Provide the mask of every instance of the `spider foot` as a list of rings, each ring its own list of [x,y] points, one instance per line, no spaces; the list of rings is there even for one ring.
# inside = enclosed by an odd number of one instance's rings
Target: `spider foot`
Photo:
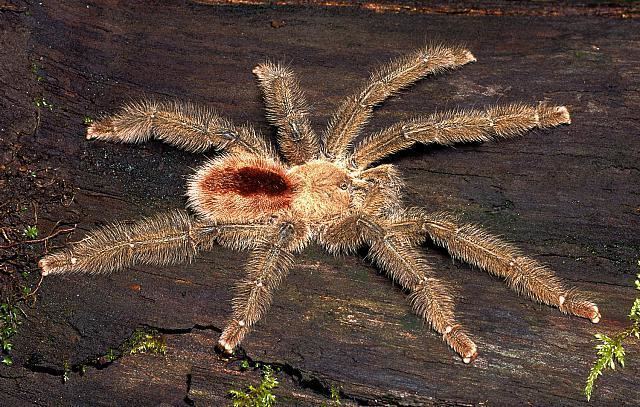
[[[462,54],[461,63],[461,64],[472,63],[477,62],[477,60],[473,54],[469,51],[468,50],[464,50]]]
[[[45,257],[38,262],[38,266],[39,266],[41,270],[41,274],[44,276],[51,274],[52,268],[50,259],[47,257]]]
[[[460,355],[464,363],[467,364],[475,360],[478,355],[477,347],[473,341],[463,332],[459,326],[447,326],[443,334],[443,338],[449,345],[453,349]]]
[[[565,106],[551,106],[541,103],[538,107],[536,113],[536,117],[538,121],[538,125],[544,127],[552,127],[557,126],[563,124],[571,124],[571,119],[570,114],[568,110]]]
[[[220,339],[218,340],[217,347],[221,352],[227,355],[231,355],[242,340],[248,331],[248,329],[244,321],[232,320],[227,326],[222,333]]]
[[[93,123],[87,128],[87,132],[86,139],[90,140],[95,139],[107,138],[112,133],[114,129],[111,120],[108,119],[100,121],[97,121]]]
[[[565,296],[560,296],[559,301],[559,307],[561,311],[574,315],[588,319],[594,324],[599,322],[602,317],[596,304],[586,300],[578,298],[571,298],[571,294]]]
[[[229,356],[233,354],[235,349],[230,343],[225,340],[221,338],[218,342],[216,346],[216,349],[226,356]]]
[[[40,267],[42,276],[59,273],[72,270],[79,260],[75,257],[71,256],[64,251],[58,253],[50,254],[39,260],[38,265]]]

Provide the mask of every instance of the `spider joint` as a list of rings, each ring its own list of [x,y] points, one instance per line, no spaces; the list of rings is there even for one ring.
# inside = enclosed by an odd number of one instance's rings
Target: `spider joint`
[[[383,240],[387,238],[387,234],[384,229],[377,224],[378,223],[373,222],[368,219],[363,217],[359,217],[356,222],[359,226],[362,226],[368,229],[376,235],[378,236],[382,236]]]
[[[227,129],[223,129],[225,130],[220,131],[220,135],[227,140],[228,143],[232,143],[235,142],[239,139],[239,135],[235,131]]]
[[[289,238],[293,235],[295,231],[294,226],[291,222],[286,222],[280,225],[279,234],[280,239],[284,240]]]
[[[299,142],[303,140],[303,135],[296,121],[290,121],[289,125],[291,129],[291,140],[294,142]]]

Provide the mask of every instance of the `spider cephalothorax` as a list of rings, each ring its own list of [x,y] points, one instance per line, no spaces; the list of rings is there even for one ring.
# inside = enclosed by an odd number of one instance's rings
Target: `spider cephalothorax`
[[[313,241],[334,253],[351,252],[368,245],[371,258],[408,292],[415,312],[426,320],[467,363],[477,355],[477,348],[454,317],[453,302],[446,284],[438,279],[419,249],[426,238],[446,248],[452,255],[504,278],[513,289],[547,305],[556,306],[563,312],[588,318],[595,323],[601,318],[597,307],[577,290],[566,288],[552,271],[497,238],[444,212],[430,213],[418,208],[405,208],[401,203],[402,181],[392,164],[376,165],[382,158],[418,143],[449,145],[455,143],[485,141],[516,136],[535,128],[551,127],[570,122],[568,110],[562,106],[512,104],[475,111],[460,111],[421,116],[398,123],[369,136],[352,147],[352,143],[372,113],[374,106],[425,76],[476,61],[471,52],[459,47],[427,46],[378,68],[363,87],[343,101],[321,138],[310,127],[305,98],[292,71],[279,64],[263,63],[254,69],[263,91],[269,120],[278,130],[279,155],[267,140],[249,127],[235,126],[209,109],[188,103],[143,101],[125,106],[119,113],[90,125],[87,138],[124,142],[142,142],[154,137],[189,151],[222,150],[222,154],[201,166],[188,181],[188,200],[195,217],[184,211],[171,211],[127,225],[118,223],[93,232],[69,248],[47,256],[39,262],[43,275],[71,272],[110,272],[136,263],[167,264],[192,260],[196,254],[217,244],[236,249],[251,250],[245,276],[237,286],[231,317],[218,342],[221,349],[230,353],[268,309],[272,293],[291,268],[294,254]]]

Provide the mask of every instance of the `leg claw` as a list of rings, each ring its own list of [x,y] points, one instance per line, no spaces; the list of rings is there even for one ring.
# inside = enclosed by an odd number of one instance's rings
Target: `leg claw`
[[[595,306],[593,307],[594,315],[590,318],[592,323],[594,323],[594,324],[599,322],[601,318],[601,314],[600,314],[597,306]]]
[[[470,363],[476,359],[478,355],[478,353],[479,352],[475,351],[470,356],[466,356],[462,358],[462,359],[465,364],[469,364]]]
[[[223,354],[228,355],[232,355],[234,350],[232,346],[229,343],[222,339],[220,339],[217,344],[217,347]]]

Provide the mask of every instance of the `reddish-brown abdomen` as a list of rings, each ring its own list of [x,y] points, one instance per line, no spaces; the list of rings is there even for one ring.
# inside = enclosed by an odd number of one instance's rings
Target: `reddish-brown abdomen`
[[[230,168],[225,168],[220,171],[210,173],[203,181],[203,186],[212,193],[235,193],[246,197],[262,195],[266,197],[276,198],[290,195],[292,189],[289,181],[285,175],[271,169],[252,166],[253,167]]]
[[[190,203],[201,215],[216,221],[241,221],[245,222],[269,217],[278,211],[289,207],[293,198],[294,188],[292,182],[283,166],[270,160],[248,155],[236,155],[210,162],[201,168],[191,179],[188,192],[190,199]]]

